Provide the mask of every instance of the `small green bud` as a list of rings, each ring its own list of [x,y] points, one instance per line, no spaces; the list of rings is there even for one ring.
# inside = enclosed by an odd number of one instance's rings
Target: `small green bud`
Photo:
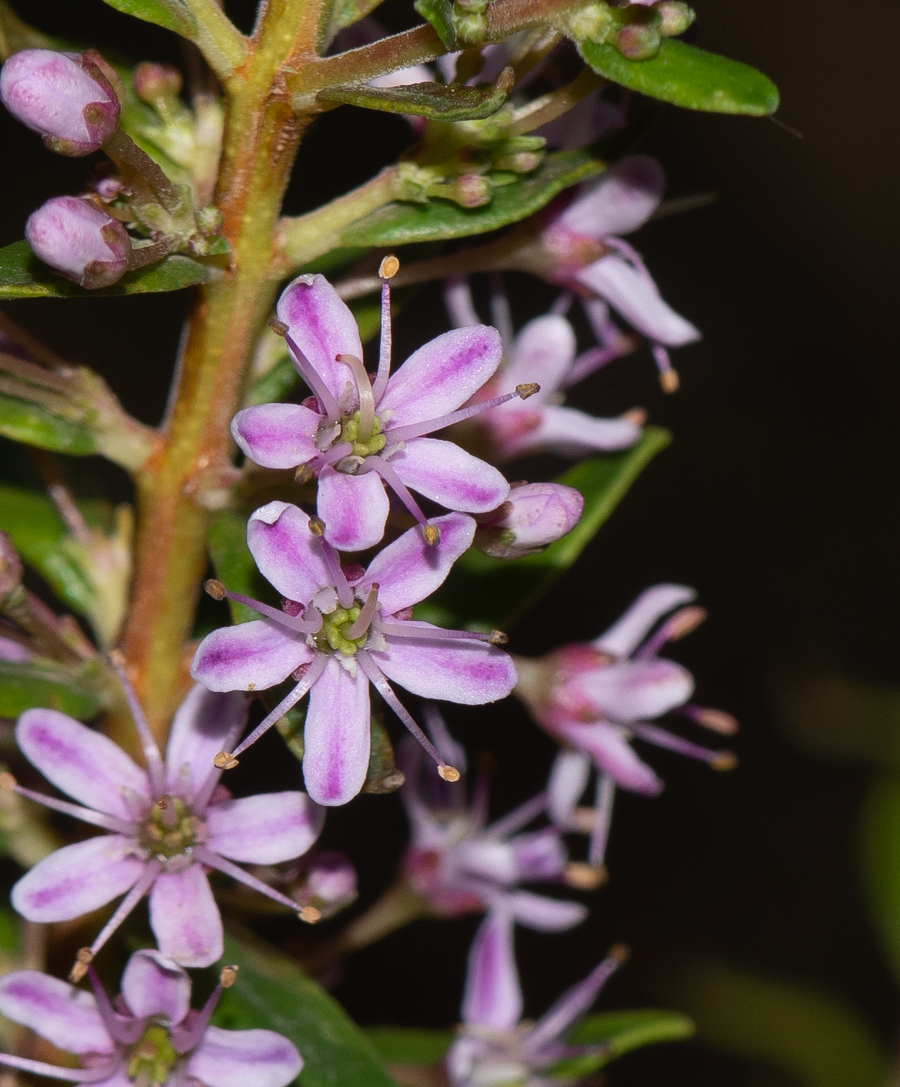
[[[660,17],[660,33],[665,37],[672,37],[680,35],[685,32],[696,19],[696,14],[692,8],[681,0],[660,0],[652,6]]]
[[[477,13],[465,14],[454,13],[454,23],[460,43],[467,46],[480,44],[485,38],[487,31],[487,23],[484,14]]]
[[[142,100],[152,105],[159,101],[177,97],[180,92],[182,84],[182,77],[176,69],[167,65],[148,62],[142,62],[137,65],[133,75],[133,83],[136,94]]]
[[[220,232],[224,224],[224,218],[222,212],[218,208],[213,205],[209,205],[200,209],[196,215],[196,220],[198,228],[205,234],[216,234]]]
[[[660,45],[660,31],[652,25],[643,25],[636,23],[631,23],[621,28],[616,38],[615,46],[621,54],[628,59],[637,61],[650,59],[658,53]]]
[[[602,2],[597,2],[586,5],[568,14],[567,23],[570,36],[576,41],[585,41],[604,42],[614,27],[616,21],[608,5]]]

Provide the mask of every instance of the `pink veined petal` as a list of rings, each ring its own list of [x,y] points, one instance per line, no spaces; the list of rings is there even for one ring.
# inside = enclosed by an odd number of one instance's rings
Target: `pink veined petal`
[[[637,648],[660,618],[674,609],[695,599],[696,595],[694,590],[686,586],[675,584],[660,584],[645,590],[618,621],[591,643],[597,648],[614,656],[628,656]]]
[[[617,728],[605,722],[595,724],[573,724],[558,730],[563,737],[589,754],[597,768],[608,775],[619,785],[629,790],[652,796],[658,795],[664,785],[651,768],[638,757],[627,740]]]
[[[476,527],[473,519],[465,514],[453,513],[430,520],[440,530],[440,542],[435,548],[425,545],[420,527],[413,527],[376,555],[357,587],[364,596],[373,584],[379,584],[379,601],[383,615],[393,614],[426,598],[442,584],[455,561],[471,546]]]
[[[381,479],[374,471],[353,475],[339,472],[328,466],[320,473],[317,500],[317,513],[326,525],[325,538],[338,551],[359,551],[375,546],[383,537],[390,503]]]
[[[136,1018],[161,1017],[173,1025],[179,1025],[190,1011],[191,981],[185,971],[170,961],[159,952],[151,950],[141,950],[134,953],[129,960],[122,977],[121,992],[127,1006]]]
[[[699,330],[670,307],[662,298],[655,284],[618,255],[610,254],[577,271],[575,278],[603,297],[636,329],[653,341],[670,346],[684,345],[700,338]]]
[[[270,687],[284,680],[301,665],[310,662],[315,652],[306,644],[303,635],[281,627],[274,621],[263,619],[216,629],[201,641],[191,665],[191,676],[212,691],[260,690]]]
[[[189,1057],[186,1068],[188,1075],[206,1087],[284,1087],[293,1081],[303,1067],[303,1061],[295,1046],[287,1039],[272,1031],[262,1029],[248,1030],[227,1030],[213,1026],[208,1026],[198,1047]]]
[[[563,829],[571,828],[575,809],[587,785],[590,771],[590,758],[581,751],[561,750],[557,755],[553,764],[548,784],[548,812],[554,824]]]
[[[195,794],[208,778],[215,755],[226,748],[225,740],[240,731],[247,718],[248,700],[242,694],[214,692],[198,684],[193,686],[175,714],[167,747],[166,762],[170,788],[175,788],[182,782],[182,768],[187,766],[188,778]]]
[[[596,707],[598,715],[623,724],[657,717],[686,702],[694,690],[693,677],[680,665],[664,659],[652,659],[644,661],[625,661],[585,672],[572,680],[572,686],[584,694],[589,702]]]
[[[523,1005],[513,946],[513,920],[505,910],[497,910],[488,914],[477,931],[469,955],[465,990],[461,1010],[464,1023],[499,1031],[508,1031],[515,1027],[521,1017]]]
[[[130,821],[133,814],[125,798],[128,792],[150,799],[148,775],[112,740],[62,713],[48,709],[31,709],[22,714],[15,729],[16,741],[24,754],[51,783],[87,807]]]
[[[11,902],[16,911],[28,920],[45,923],[72,919],[96,909],[129,890],[139,879],[145,863],[134,855],[135,842],[118,835],[102,835],[61,848],[43,859],[17,882],[11,891]]]
[[[504,897],[517,922],[538,931],[553,932],[563,931],[575,926],[585,919],[588,914],[587,907],[580,903],[555,899],[522,890],[518,890]]]
[[[104,1054],[111,1053],[114,1047],[98,1010],[93,996],[61,980],[32,969],[8,974],[0,979],[0,1014],[31,1029],[60,1049],[77,1054],[93,1053]]]
[[[318,804],[333,806],[346,803],[359,793],[365,780],[370,753],[370,701],[367,678],[359,668],[354,678],[333,656],[311,690],[305,726],[303,770],[309,797]]]
[[[510,390],[520,383],[539,382],[541,391],[528,399],[529,406],[545,403],[561,386],[575,358],[576,342],[574,331],[569,321],[560,315],[549,314],[533,319],[522,328],[512,345],[510,362],[501,372],[503,391]]]
[[[626,157],[615,167],[607,171],[596,181],[586,185],[556,222],[574,232],[599,240],[606,236],[628,234],[644,224],[659,204],[665,187],[665,178],[661,165],[654,159],[644,154]]]
[[[472,397],[496,371],[502,356],[502,347],[498,331],[489,326],[478,325],[452,330],[442,334],[419,348],[391,377],[378,406],[379,417],[388,422],[387,428],[435,419],[458,408]]]
[[[231,433],[236,443],[249,459],[261,466],[276,469],[289,469],[305,463],[317,455],[315,437],[321,417],[306,406],[286,403],[271,403],[243,409],[234,416],[231,425]]]
[[[507,653],[486,643],[472,640],[428,640],[429,631],[438,629],[427,623],[410,621],[406,626],[422,631],[422,640],[388,636],[389,651],[385,653],[373,651],[371,655],[388,678],[413,693],[425,698],[445,700],[467,705],[478,705],[504,698],[511,692],[517,681],[515,666]]]
[[[207,878],[199,864],[193,864],[180,871],[161,874],[155,882],[150,894],[150,921],[160,953],[177,964],[187,967],[206,967],[216,962],[223,955],[223,933],[221,917],[212,895]]]
[[[507,437],[505,451],[507,456],[519,455],[540,449],[547,450],[562,456],[578,456],[586,452],[597,450],[616,450],[630,447],[638,441],[641,435],[641,428],[628,420],[599,418],[569,407],[549,405],[540,410],[537,425]]]
[[[277,318],[288,325],[291,337],[326,384],[335,397],[339,397],[348,381],[352,381],[352,373],[348,367],[336,361],[337,354],[348,354],[362,360],[362,346],[356,321],[346,304],[341,300],[333,286],[321,275],[301,275],[291,282],[282,294],[277,305]]]
[[[281,594],[291,600],[307,605],[318,590],[331,583],[320,545],[309,529],[309,518],[299,507],[278,501],[273,501],[253,513],[248,524],[247,535],[248,547],[261,573]]]
[[[498,469],[471,454],[449,441],[420,437],[407,441],[403,449],[390,458],[390,462],[403,482],[411,489],[447,508],[463,512],[480,513],[495,509],[505,501],[509,493],[509,483]]]
[[[211,806],[207,813],[208,847],[221,855],[236,861],[259,864],[276,864],[302,855],[310,848],[321,830],[324,813],[312,803],[306,794],[298,791],[285,791],[229,800]]]

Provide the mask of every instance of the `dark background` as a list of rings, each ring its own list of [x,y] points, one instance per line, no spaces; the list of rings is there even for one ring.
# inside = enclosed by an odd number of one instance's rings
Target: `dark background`
[[[892,0],[802,0],[757,4],[709,0],[700,6],[700,44],[759,66],[778,83],[783,97],[779,118],[802,138],[771,122],[665,111],[644,146],[665,164],[674,198],[715,191],[718,201],[703,210],[654,222],[634,238],[668,301],[703,330],[703,342],[674,353],[683,388],[674,398],[658,392],[649,356],[623,360],[588,383],[575,402],[605,415],[641,403],[676,436],[552,598],[548,621],[514,631],[516,650],[539,654],[560,641],[594,637],[646,586],[665,579],[694,585],[711,619],[672,652],[697,676],[699,701],[728,709],[742,721],[739,770],[726,776],[655,750],[648,757],[668,783],[656,802],[620,795],[610,851],[611,884],[597,895],[590,921],[563,937],[518,933],[528,1013],[538,1014],[617,940],[632,945],[633,959],[610,986],[601,1008],[663,1002],[686,957],[703,953],[766,974],[807,982],[854,1005],[891,1047],[898,1004],[858,887],[855,841],[858,809],[870,775],[867,768],[818,760],[794,748],[773,705],[774,684],[806,660],[833,662],[865,680],[900,683],[896,636],[898,611],[896,405],[900,374],[896,335],[898,116],[895,55],[900,16]],[[62,354],[101,369],[131,411],[151,423],[160,419],[186,298],[180,295],[68,303],[23,302],[5,309]],[[335,992],[360,1021],[444,1026],[456,1015],[472,921],[420,923],[354,958]],[[289,211],[359,184],[405,144],[404,122],[343,110],[330,114],[304,145]],[[514,708],[448,716],[469,744],[497,754],[496,796],[499,809],[538,789],[554,748]],[[85,163],[55,157],[3,115],[4,197],[0,245],[20,239],[27,214],[50,195],[79,190]],[[31,0],[18,11],[41,29],[152,59],[176,58],[170,36],[113,12],[97,0],[73,5]],[[694,1044],[637,1054],[612,1068],[612,1084],[761,1085],[759,1067]],[[358,857],[365,895],[388,879],[379,836],[403,834],[397,801],[369,796],[331,818],[330,837]],[[443,327],[437,297],[397,322],[398,357]],[[522,321],[553,297],[525,281],[510,280]],[[248,6],[235,15],[248,26]]]

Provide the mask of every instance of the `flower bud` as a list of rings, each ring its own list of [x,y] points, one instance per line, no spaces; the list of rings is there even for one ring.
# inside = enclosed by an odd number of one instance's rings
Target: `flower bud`
[[[544,482],[513,486],[507,500],[498,509],[478,518],[479,526],[476,531],[475,546],[490,556],[506,559],[518,558],[541,550],[566,534],[578,523],[583,511],[584,497],[574,488],[555,483]]]
[[[689,5],[679,0],[660,0],[652,6],[661,18],[660,33],[665,37],[673,37],[683,34],[692,24],[696,18],[696,13]]]
[[[322,918],[327,918],[351,904],[357,898],[357,879],[355,869],[347,857],[338,852],[324,851],[312,855],[308,860],[302,885],[294,894],[295,899],[305,907],[311,906],[320,912]]]
[[[88,201],[70,196],[63,196],[50,199],[32,214],[26,224],[25,235],[34,253],[56,271],[87,289],[106,287],[116,282],[126,271],[131,250],[131,242],[122,224]]]
[[[15,117],[30,128],[42,134],[45,143],[50,149],[69,156],[82,156],[97,150],[119,125],[120,104],[112,86],[89,55],[70,54],[41,49],[20,51],[11,56],[0,71],[0,100]]]
[[[658,53],[660,45],[660,31],[650,24],[630,23],[621,28],[617,36],[615,44],[617,49],[626,59],[638,61],[650,59]]]
[[[133,81],[135,92],[141,100],[152,105],[161,100],[172,99],[179,95],[182,85],[182,78],[178,70],[168,65],[149,62],[140,62],[134,70]]]

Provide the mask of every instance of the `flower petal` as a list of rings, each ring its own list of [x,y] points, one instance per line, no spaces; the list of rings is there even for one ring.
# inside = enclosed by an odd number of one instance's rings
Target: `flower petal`
[[[33,970],[24,970],[8,974],[0,979],[0,1013],[15,1022],[28,1027],[60,1049],[72,1053],[80,1054],[91,1053],[104,1054],[112,1052],[114,1047],[92,995],[61,980]]]
[[[564,830],[572,827],[575,808],[587,785],[590,771],[590,758],[580,750],[560,750],[553,764],[547,788],[548,796],[548,813],[554,824]]]
[[[284,597],[307,605],[317,591],[331,582],[322,554],[322,549],[309,528],[309,517],[297,506],[274,500],[253,513],[248,524],[247,536],[248,546],[261,573]]]
[[[242,694],[213,692],[198,684],[193,686],[176,712],[168,741],[166,760],[170,788],[175,789],[182,783],[185,774],[195,794],[207,780],[216,753],[231,749],[226,742],[229,737],[238,734],[246,721],[248,702]]]
[[[375,546],[383,537],[390,503],[381,479],[374,471],[353,475],[336,471],[329,466],[322,471],[319,477],[317,504],[317,513],[326,525],[325,537],[334,548],[341,551],[359,551]]]
[[[587,184],[556,222],[574,232],[596,239],[611,235],[628,234],[645,223],[661,201],[665,185],[665,178],[661,165],[654,159],[644,154],[626,157],[613,168],[607,171],[595,182]]]
[[[557,880],[562,874],[568,859],[568,854],[558,831],[554,828],[544,828],[528,834],[518,835],[509,840],[509,844],[513,851],[517,870],[517,882]]]
[[[392,375],[377,408],[379,417],[388,422],[386,433],[392,427],[435,419],[458,408],[473,396],[496,371],[502,356],[502,348],[499,333],[489,326],[475,325],[449,331],[424,344]]]
[[[379,601],[383,615],[393,614],[422,600],[432,593],[443,583],[453,564],[471,545],[476,527],[473,519],[462,513],[453,513],[433,519],[429,522],[440,530],[440,543],[434,547],[425,546],[420,527],[413,527],[376,555],[358,586],[360,593],[364,596],[373,584],[379,584]]]
[[[512,347],[510,360],[500,373],[504,391],[508,391],[520,383],[539,382],[540,392],[529,398],[530,405],[545,403],[561,387],[575,358],[576,342],[574,331],[569,321],[560,315],[548,314],[534,319],[526,324],[517,335]]]
[[[513,926],[511,917],[504,909],[490,912],[477,930],[469,955],[465,990],[461,1011],[464,1023],[499,1031],[511,1031],[521,1018],[523,1004],[513,948]]]
[[[184,967],[206,967],[216,962],[223,955],[223,933],[221,917],[212,895],[207,878],[199,864],[192,864],[181,871],[165,873],[156,879],[150,895],[150,921],[161,955]]]
[[[602,722],[595,724],[573,724],[558,728],[558,732],[564,739],[588,753],[599,770],[607,774],[619,785],[629,790],[652,796],[658,795],[664,785],[651,768],[638,757],[621,731],[608,723]]]
[[[317,413],[305,406],[285,403],[271,403],[243,409],[234,416],[231,425],[231,436],[248,458],[258,465],[274,469],[288,469],[304,464],[318,454],[314,440],[320,419]]]
[[[201,641],[191,665],[191,676],[212,691],[260,690],[270,687],[282,681],[301,665],[310,661],[315,653],[306,643],[303,635],[289,630],[270,620],[255,620],[249,622],[216,629]]]
[[[532,426],[504,435],[503,450],[506,457],[519,456],[539,450],[545,450],[565,457],[576,457],[595,450],[616,450],[631,447],[641,438],[641,427],[624,419],[611,419],[595,417],[569,407],[549,405],[536,413]]]
[[[406,442],[403,450],[392,456],[390,462],[403,482],[411,489],[447,508],[464,512],[481,513],[495,509],[505,501],[509,492],[509,483],[498,469],[467,452],[452,442],[427,438],[418,438]]]
[[[112,740],[62,713],[48,709],[31,709],[21,715],[15,730],[16,740],[21,750],[46,778],[61,790],[88,807],[129,821],[133,816],[126,799],[129,793],[150,799],[147,774]]]
[[[518,890],[507,896],[506,900],[517,922],[527,927],[546,932],[564,931],[578,924],[588,916],[588,908],[580,903],[555,899],[522,890]]]
[[[301,275],[291,282],[282,294],[277,305],[277,318],[288,325],[291,337],[336,397],[340,396],[347,382],[352,380],[351,369],[336,361],[337,354],[350,354],[362,360],[362,346],[356,321],[346,304],[341,300],[333,286],[321,275]]]
[[[587,671],[571,680],[572,686],[596,708],[598,715],[623,724],[657,717],[686,702],[693,692],[694,684],[692,676],[680,665],[662,658],[638,661],[627,661]]]
[[[654,282],[621,257],[611,253],[577,272],[575,278],[605,299],[636,329],[653,341],[670,346],[679,346],[700,339],[700,333],[697,328],[674,311],[662,298]]]
[[[668,612],[695,599],[696,595],[694,590],[686,586],[675,584],[659,584],[644,591],[618,621],[592,643],[595,647],[614,656],[628,656],[638,647],[658,620]]]
[[[310,692],[304,735],[303,770],[309,797],[319,804],[331,806],[344,804],[358,794],[365,780],[369,760],[370,742],[370,704],[368,681],[360,668],[353,677],[333,656]]]
[[[303,1061],[295,1046],[287,1039],[272,1031],[262,1029],[246,1030],[227,1030],[213,1026],[208,1026],[198,1047],[190,1056],[186,1069],[188,1076],[208,1087],[278,1087],[286,1087],[298,1074],[303,1066]]]
[[[372,656],[386,676],[412,693],[425,698],[446,700],[468,705],[479,705],[506,697],[516,684],[517,678],[515,667],[509,655],[494,646],[470,639],[448,640],[429,640],[428,631],[438,629],[427,623],[410,621],[406,626],[422,631],[422,640],[388,636],[389,652],[372,652]]]
[[[11,902],[16,911],[30,921],[45,923],[72,919],[96,909],[129,890],[138,881],[145,863],[134,855],[135,843],[120,835],[102,835],[61,848],[43,859],[17,882],[11,891]]]
[[[136,1018],[161,1017],[178,1026],[190,1011],[191,981],[186,972],[155,950],[141,950],[132,954],[125,968],[122,979],[121,992],[127,1006]]]
[[[321,830],[324,814],[302,791],[285,791],[229,800],[211,806],[207,814],[208,844],[210,849],[232,860],[258,864],[276,864],[302,855],[310,848]]]

